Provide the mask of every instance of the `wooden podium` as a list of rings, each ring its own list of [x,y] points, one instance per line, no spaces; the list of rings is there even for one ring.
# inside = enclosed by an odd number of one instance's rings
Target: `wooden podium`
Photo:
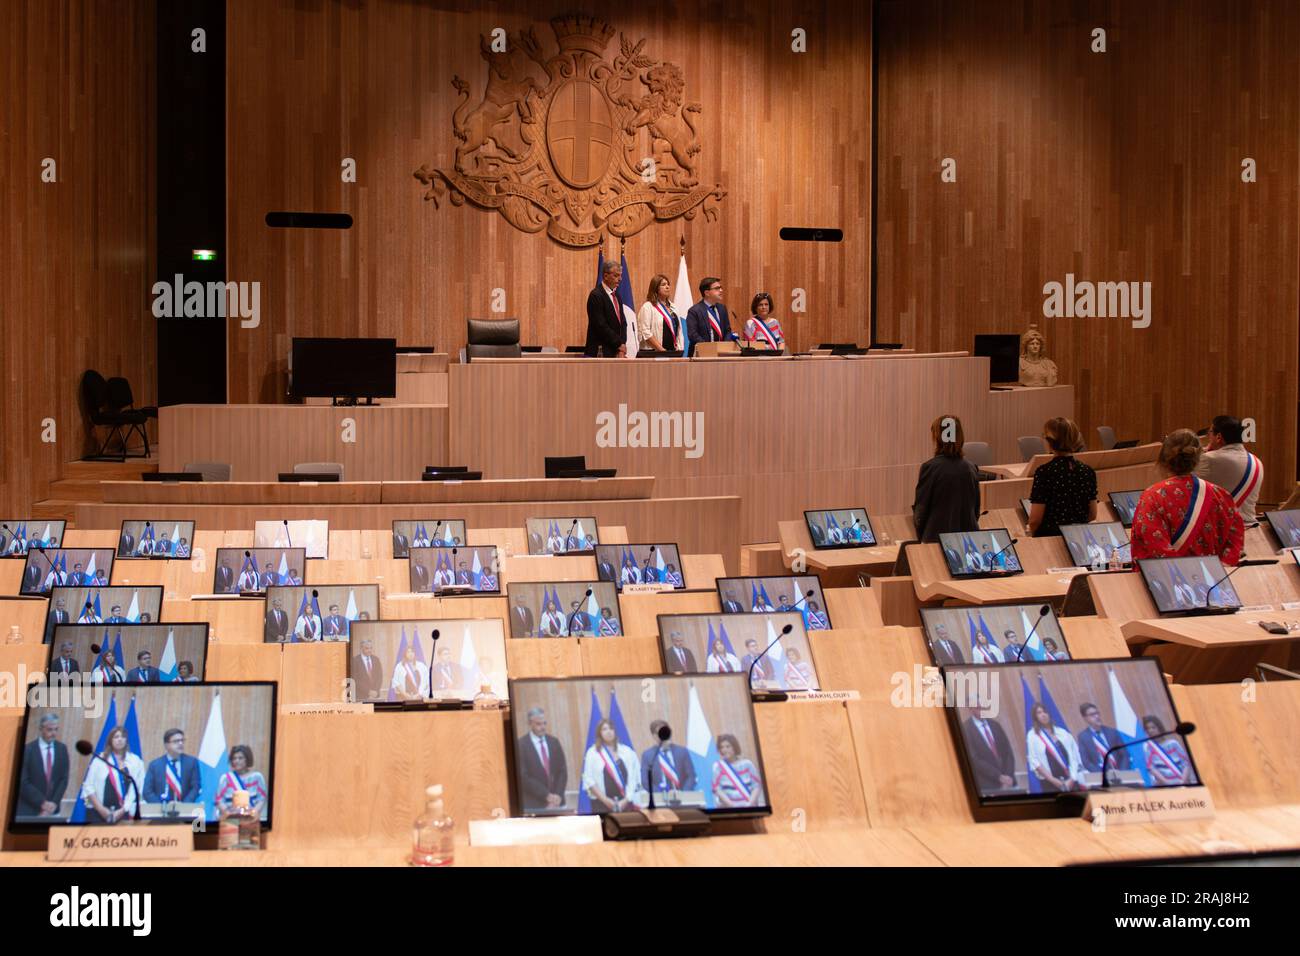
[[[694,348],[694,356],[701,358],[712,358],[736,356],[740,356],[740,345],[734,341],[720,341],[718,342],[701,342],[696,344]]]

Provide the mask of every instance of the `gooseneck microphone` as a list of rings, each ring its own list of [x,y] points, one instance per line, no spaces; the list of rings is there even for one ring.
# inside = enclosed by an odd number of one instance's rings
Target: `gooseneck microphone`
[[[1205,601],[1205,609],[1210,609],[1210,597],[1214,590],[1224,583],[1239,570],[1243,565],[1240,564],[1234,567],[1211,585],[1207,590]]]
[[[124,767],[115,767],[101,755],[95,752],[93,746],[88,740],[83,739],[76,742],[75,748],[79,754],[101,761],[110,768],[110,772],[115,771],[121,774],[135,791],[136,797],[133,818],[137,822],[141,819],[140,808],[142,800],[139,788],[129,771]]]
[[[1111,768],[1110,759],[1112,753],[1134,746],[1150,742],[1169,736],[1177,735],[1185,737],[1190,735],[1196,731],[1196,724],[1185,721],[1179,723],[1171,730],[1135,740],[1118,744],[1109,748],[1104,755],[1101,763],[1102,769],[1102,788],[1107,790],[1110,786],[1108,782]]]
[[[431,632],[431,643],[430,660],[427,666],[428,672],[428,679],[429,697],[432,697],[432,685],[433,681],[432,674],[432,668],[436,659],[437,643],[440,637],[440,629],[434,628]]]
[[[1016,657],[1016,663],[1020,662],[1031,638],[1036,631],[1040,623],[1050,612],[1050,606],[1046,604],[1040,606],[1039,615],[1021,645]]]
[[[292,548],[293,546],[288,519],[282,519],[282,523],[284,527],[286,535],[286,539],[288,543],[288,547]]]
[[[647,761],[646,789],[649,796],[647,811],[655,810],[654,798],[653,773],[659,754],[655,753],[652,760]],[[671,738],[672,733],[671,727],[665,722],[656,733],[662,749],[662,744],[667,743]]]
[[[995,562],[998,557],[1016,544],[1018,539],[1014,537],[1012,537],[1006,546],[1003,547],[989,556],[991,561]]]
[[[433,535],[431,541],[438,541],[438,533],[443,523],[443,519],[439,519],[436,524]]]
[[[582,612],[582,601],[580,600],[578,607],[573,610],[566,622],[566,630],[570,632],[570,637],[573,629],[573,622],[577,615]],[[590,587],[586,589],[583,600],[591,597],[593,591]]]
[[[791,633],[793,628],[791,624],[786,624],[779,635],[771,642],[763,650],[751,663],[748,675],[748,680],[752,695],[758,696],[761,700],[788,700],[788,694],[781,690],[773,691],[765,690],[757,692],[753,690],[753,684],[754,672],[762,658],[784,637]]]

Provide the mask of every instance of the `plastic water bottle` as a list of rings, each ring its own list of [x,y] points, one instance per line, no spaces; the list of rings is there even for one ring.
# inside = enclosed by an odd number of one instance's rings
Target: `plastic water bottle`
[[[473,710],[498,710],[500,707],[500,702],[497,696],[492,691],[490,684],[482,683],[479,692],[473,697]]]
[[[11,627],[8,637],[8,644],[23,644],[23,637],[19,625],[15,624],[11,626]]]
[[[424,813],[413,822],[413,847],[409,862],[416,866],[445,866],[454,863],[454,820],[445,813],[442,796],[443,790],[442,785],[432,785],[425,791],[428,799]]]
[[[257,850],[261,848],[260,839],[260,814],[252,809],[248,792],[240,790],[234,792],[229,806],[222,809],[219,820],[218,831],[218,848],[222,850]]]

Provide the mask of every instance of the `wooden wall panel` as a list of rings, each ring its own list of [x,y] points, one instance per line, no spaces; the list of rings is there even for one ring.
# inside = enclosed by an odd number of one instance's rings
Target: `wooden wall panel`
[[[549,19],[570,7],[507,0],[488,9],[381,0],[364,3],[273,1],[228,4],[228,238],[230,278],[262,282],[262,321],[257,329],[230,328],[230,397],[235,402],[276,401],[283,392],[285,358],[292,335],[388,335],[452,352],[463,344],[466,316],[488,316],[491,289],[505,289],[507,315],[520,317],[524,342],[562,346],[585,338],[585,296],[595,282],[596,251],[564,248],[543,236],[519,233],[493,212],[426,202],[412,172],[422,165],[450,167],[454,157],[453,112],[461,99],[451,85],[453,73],[466,79],[480,98],[486,73],[478,38],[498,25],[512,34],[531,25],[550,50],[554,48]],[[680,236],[686,235],[691,279],[721,275],[731,309],[744,315],[755,290],[770,291],[793,344],[866,339],[869,272],[871,39],[869,4],[842,0],[812,7],[785,0],[729,6],[694,0],[668,5],[628,5],[599,0],[582,9],[605,19],[634,42],[646,36],[648,56],[683,67],[687,101],[700,102],[700,179],[726,188],[716,221],[681,220],[655,225],[628,240],[626,254],[638,299],[655,271],[676,276]],[[356,218],[350,231],[271,230],[262,221],[268,210],[341,211]],[[835,226],[845,230],[843,243],[782,243],[776,234],[782,226]],[[345,156],[357,159],[357,183],[342,184],[339,167]],[[808,312],[791,318],[791,291],[807,290]],[[807,30],[807,53],[791,53],[791,30]]]
[[[0,247],[0,362],[6,403],[0,419],[0,511],[25,513],[61,472],[62,463],[81,456],[85,437],[77,397],[81,373],[92,366],[107,376],[124,375],[132,382],[137,404],[152,404],[154,394],[155,334],[148,299],[152,198],[152,109],[150,101],[153,53],[153,0],[119,2],[22,0],[5,5],[6,28],[0,32]],[[57,182],[41,182],[42,161],[56,160]],[[56,421],[57,442],[42,442],[42,419]]]
[[[923,349],[970,348],[975,332],[1020,333],[1034,320],[1045,330],[1063,381],[1076,385],[1078,419],[1093,443],[1097,424],[1111,424],[1122,437],[1154,439],[1178,426],[1202,427],[1221,411],[1255,418],[1268,480],[1261,500],[1284,498],[1295,473],[1298,298],[1297,192],[1300,166],[1300,9],[1285,0],[1108,2],[885,0],[877,4],[878,96],[877,298],[879,337]],[[1043,283],[1065,280],[1067,271],[1081,280],[1152,282],[1152,325],[1141,330],[1122,318],[1043,318]],[[940,163],[946,156],[957,160],[956,183],[940,182]],[[1243,184],[1241,162],[1247,156],[1257,161],[1258,182]],[[1107,52],[1090,52],[1091,30],[1107,29]]]

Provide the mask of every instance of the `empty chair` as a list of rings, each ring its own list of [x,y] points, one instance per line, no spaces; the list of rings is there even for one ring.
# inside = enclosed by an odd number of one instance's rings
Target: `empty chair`
[[[993,455],[990,444],[983,442],[966,442],[963,449],[964,457],[978,468],[994,464]]]
[[[148,417],[144,410],[114,408],[107,381],[96,370],[85,370],[80,384],[79,397],[83,414],[92,427],[88,431],[88,435],[93,435],[94,428],[103,427],[109,430],[95,454],[86,456],[91,459],[113,458],[123,460],[128,456],[127,438],[131,432],[138,432],[144,441],[144,450],[134,457],[150,457],[148,439],[144,427]],[[111,455],[107,451],[115,441],[120,450]]]
[[[520,358],[521,354],[519,319],[488,320],[478,319],[467,319],[467,337],[466,360],[471,361],[475,358]]]
[[[1018,447],[1023,461],[1028,463],[1036,454],[1045,454],[1047,451],[1046,445],[1041,436],[1022,436],[1018,438]]]
[[[295,464],[292,471],[296,474],[330,474],[337,475],[339,481],[343,480],[343,464],[331,462],[309,462]]]
[[[182,471],[188,473],[198,473],[202,475],[204,481],[229,481],[231,477],[231,465],[223,462],[193,462],[184,464]]]
[[[1114,429],[1109,426],[1103,425],[1096,428],[1100,442],[1100,446],[1102,450],[1108,450],[1113,449],[1116,443],[1116,435]]]

